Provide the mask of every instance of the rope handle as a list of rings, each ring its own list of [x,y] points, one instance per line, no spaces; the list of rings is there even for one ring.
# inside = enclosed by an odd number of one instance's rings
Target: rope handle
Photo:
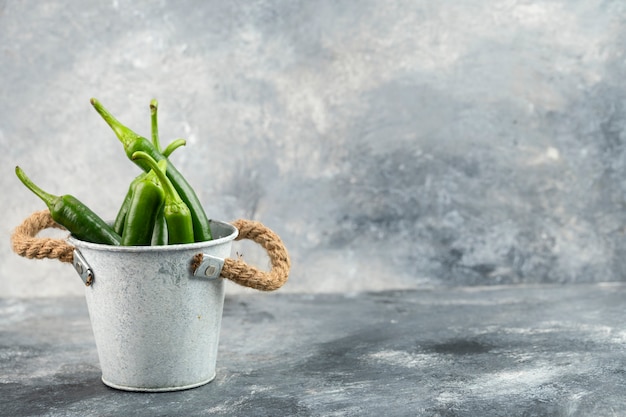
[[[269,272],[262,271],[242,261],[229,258],[224,260],[224,265],[221,272],[221,276],[243,286],[263,291],[272,291],[278,289],[287,281],[290,269],[290,259],[287,251],[280,237],[270,229],[259,222],[250,220],[239,219],[232,223],[240,232],[235,240],[249,239],[262,246],[266,251],[270,260],[271,268]],[[202,262],[204,255],[200,253],[194,257],[191,268],[193,273]]]
[[[11,237],[12,248],[14,252],[21,256],[31,259],[57,259],[63,262],[72,263],[74,247],[62,239],[52,238],[37,237],[38,233],[46,229],[51,228],[66,230],[65,228],[54,221],[47,209],[33,213],[20,224],[14,231]]]
[[[259,222],[240,219],[232,223],[240,232],[235,240],[249,239],[262,246],[266,251],[270,259],[271,268],[269,272],[264,272],[242,261],[226,258],[220,275],[240,285],[264,291],[272,291],[278,289],[287,281],[290,269],[290,259],[287,251],[282,241],[278,235]],[[73,262],[75,248],[64,239],[41,237],[37,237],[38,233],[49,228],[67,230],[53,220],[48,209],[33,213],[20,224],[14,231],[11,237],[13,251],[19,255],[31,259],[57,259],[62,262],[69,263]],[[192,261],[192,273],[199,266],[204,256],[200,252]]]

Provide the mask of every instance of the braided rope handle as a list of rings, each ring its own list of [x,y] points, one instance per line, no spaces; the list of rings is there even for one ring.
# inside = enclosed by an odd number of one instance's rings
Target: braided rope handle
[[[14,231],[11,237],[12,247],[13,251],[19,255],[31,259],[59,259],[61,262],[72,263],[74,247],[62,239],[50,238],[36,237],[39,232],[48,228],[66,229],[53,220],[48,210],[44,210],[33,213],[20,224]]]
[[[221,276],[244,286],[264,291],[272,291],[278,289],[287,281],[290,268],[290,259],[283,243],[279,236],[259,222],[239,219],[232,223],[240,232],[236,240],[249,239],[261,245],[267,252],[270,259],[271,268],[270,272],[264,272],[239,260],[225,259]],[[48,228],[66,229],[53,220],[48,209],[32,213],[14,231],[11,237],[13,251],[19,255],[31,259],[57,259],[63,262],[72,263],[74,247],[64,239],[37,237],[38,233]],[[202,260],[202,254],[199,254],[192,262],[193,273]]]
[[[236,260],[227,258],[222,269],[221,276],[230,280],[240,285],[264,291],[272,291],[278,289],[287,281],[290,269],[290,259],[287,251],[282,241],[279,236],[260,222],[249,220],[239,219],[232,223],[240,232],[235,240],[249,239],[262,246],[266,251],[270,260],[271,268],[269,272],[264,272],[240,260]],[[196,259],[192,268],[196,267],[200,264],[196,262],[202,259]]]

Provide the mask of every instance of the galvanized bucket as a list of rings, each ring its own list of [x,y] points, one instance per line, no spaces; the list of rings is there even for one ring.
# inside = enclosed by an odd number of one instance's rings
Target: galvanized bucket
[[[49,258],[72,264],[86,285],[85,294],[102,372],[102,381],[108,386],[122,390],[159,392],[181,390],[200,386],[213,380],[216,374],[216,361],[224,298],[224,278],[244,286],[264,291],[272,291],[279,288],[287,281],[290,269],[290,260],[286,249],[279,236],[259,222],[239,219],[232,224],[211,221],[212,241],[198,243],[166,246],[114,246],[89,243],[74,238],[60,239],[37,236],[40,231],[49,228],[63,228],[52,219],[48,209],[32,214],[17,227],[11,237],[13,250],[19,255],[33,259]],[[232,240],[249,239],[261,245],[267,252],[272,268],[267,272],[261,271],[239,259],[230,259]]]
[[[113,388],[135,391],[167,391],[187,389],[208,383],[215,377],[217,353],[224,298],[224,282],[212,273],[192,274],[190,266],[198,252],[223,260],[230,255],[232,243],[239,233],[235,227],[227,223],[212,222],[212,232],[215,239],[208,242],[168,246],[136,246],[122,247],[89,243],[70,237],[69,242],[76,247],[74,264],[82,277],[91,273],[96,279],[84,289],[102,372],[102,382]]]

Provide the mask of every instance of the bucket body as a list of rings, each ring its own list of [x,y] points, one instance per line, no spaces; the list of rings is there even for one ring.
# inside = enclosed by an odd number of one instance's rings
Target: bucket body
[[[230,256],[232,243],[238,233],[235,227],[227,223],[212,221],[211,228],[214,237],[212,241],[180,245],[122,247],[88,243],[70,237],[70,242],[80,253],[94,273],[94,281],[86,290],[86,299],[102,372],[103,383],[114,388],[132,391],[171,391],[192,388],[208,383],[215,378],[218,343],[224,302],[224,284],[221,278],[212,280],[192,275],[190,266],[194,256],[200,253],[215,256],[223,259]]]

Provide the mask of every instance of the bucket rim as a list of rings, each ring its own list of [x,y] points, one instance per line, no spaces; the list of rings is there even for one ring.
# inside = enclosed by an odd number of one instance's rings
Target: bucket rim
[[[226,222],[214,220],[210,220],[210,224],[213,232],[213,224],[231,230],[227,235],[207,241],[184,244],[166,245],[136,246],[120,246],[105,244],[94,243],[81,240],[71,235],[68,237],[68,241],[76,247],[102,251],[117,252],[167,252],[187,250],[200,249],[208,247],[215,246],[234,240],[238,236],[239,232],[235,226]]]

